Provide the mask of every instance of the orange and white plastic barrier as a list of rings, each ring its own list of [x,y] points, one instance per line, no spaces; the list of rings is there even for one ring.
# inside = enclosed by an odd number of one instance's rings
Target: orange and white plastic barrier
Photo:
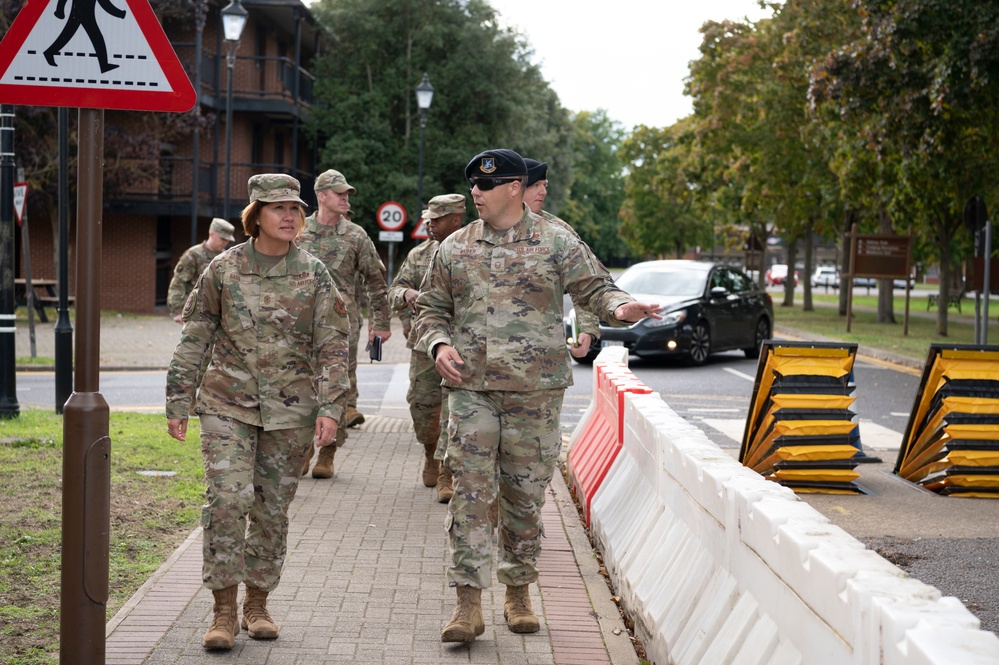
[[[591,409],[587,412],[571,438],[567,461],[568,474],[571,488],[583,507],[586,524],[590,522],[590,506],[592,499],[621,448],[624,432],[624,395],[629,393],[638,394],[648,394],[653,392],[632,374],[625,363],[602,360],[594,363],[594,389]]]
[[[909,576],[832,523],[788,489],[761,477],[714,444],[695,426],[678,417],[656,394],[621,392],[621,445],[601,479],[590,468],[602,464],[595,453],[584,454],[593,443],[586,436],[605,431],[609,416],[598,403],[573,436],[570,459],[577,455],[576,475],[584,492],[596,488],[586,502],[591,530],[617,590],[652,663],[722,665],[797,663],[811,665],[999,665],[999,636],[979,629],[979,621],[957,600]],[[620,358],[604,351],[594,365],[623,386]],[[612,379],[595,380],[594,402],[605,398]],[[601,447],[613,446],[613,437],[600,433]]]

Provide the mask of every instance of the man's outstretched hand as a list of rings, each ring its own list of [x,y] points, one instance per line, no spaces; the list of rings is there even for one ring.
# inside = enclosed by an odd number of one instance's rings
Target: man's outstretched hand
[[[636,322],[646,318],[663,319],[659,313],[663,310],[658,304],[654,304],[638,302],[633,302],[624,304],[615,309],[614,315],[619,321],[632,322]]]

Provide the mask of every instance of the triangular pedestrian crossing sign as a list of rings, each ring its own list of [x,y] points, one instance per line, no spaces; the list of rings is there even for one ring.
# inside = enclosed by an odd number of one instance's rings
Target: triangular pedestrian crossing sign
[[[0,42],[0,98],[6,103],[25,105],[175,112],[186,112],[196,104],[197,94],[147,0],[28,0]]]
[[[421,217],[419,223],[411,234],[411,238],[424,240],[429,238],[426,226],[426,220]]]

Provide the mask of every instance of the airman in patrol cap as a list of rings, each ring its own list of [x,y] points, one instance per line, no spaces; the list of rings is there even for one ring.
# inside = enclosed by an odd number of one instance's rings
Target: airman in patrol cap
[[[462,227],[466,206],[466,197],[461,194],[444,194],[432,198],[421,216],[427,227],[429,238],[409,252],[389,290],[391,308],[400,315],[407,338],[407,348],[412,349],[407,398],[417,440],[424,448],[425,460],[422,472],[422,482],[427,487],[435,487],[439,502],[447,502],[453,494],[450,469],[438,461],[443,458],[443,449],[438,457],[438,443],[441,431],[443,389],[432,360],[423,352],[415,349],[416,337],[409,320],[415,313],[415,303],[423,277],[440,242]]]
[[[208,239],[186,250],[177,263],[168,290],[167,301],[168,309],[176,322],[182,323],[181,315],[185,304],[198,278],[211,260],[227,247],[234,239],[234,226],[224,219],[214,218],[210,225]]]
[[[242,212],[243,230],[250,239],[215,257],[200,277],[184,309],[181,338],[168,369],[166,399],[168,434],[185,441],[190,410],[199,416],[207,500],[203,508],[203,584],[214,593],[213,621],[202,642],[206,649],[231,649],[241,625],[252,639],[276,639],[279,631],[267,608],[268,595],[278,586],[287,551],[288,507],[297,490],[301,466],[314,445],[333,446],[346,392],[349,323],[345,306],[325,266],[293,243],[305,222],[304,205],[296,178],[282,174],[259,174],[248,179],[249,204]],[[237,623],[236,593],[241,582],[246,586],[241,621]],[[200,370],[209,354],[211,361],[201,381]]]
[[[337,447],[346,441],[346,429],[363,423],[365,418],[357,409],[357,383],[356,374],[357,354],[361,325],[361,311],[358,285],[362,283],[368,298],[369,344],[377,334],[385,342],[391,337],[385,270],[372,241],[364,229],[345,218],[350,209],[349,196],[357,191],[338,170],[329,169],[318,176],[314,186],[318,202],[317,211],[306,219],[306,227],[298,241],[299,247],[320,259],[328,269],[347,306],[351,323],[349,377],[351,387],[346,397],[344,421],[339,431]],[[319,457],[312,471],[312,478],[332,478],[334,471],[333,460],[336,447],[321,448]],[[303,475],[307,470],[311,460],[307,460],[302,470]]]

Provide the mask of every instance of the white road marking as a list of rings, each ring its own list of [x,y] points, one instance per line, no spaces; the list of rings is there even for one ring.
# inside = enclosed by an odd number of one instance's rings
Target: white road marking
[[[891,416],[908,418],[911,414],[907,412],[890,412]]]
[[[727,372],[751,382],[755,382],[755,377],[734,369],[726,367],[721,368]]]
[[[742,409],[736,408],[710,407],[692,407],[685,410],[692,413],[738,413],[742,412]]]
[[[883,426],[872,421],[860,419],[860,436],[862,445],[865,449],[884,450],[899,450],[903,434]]]

